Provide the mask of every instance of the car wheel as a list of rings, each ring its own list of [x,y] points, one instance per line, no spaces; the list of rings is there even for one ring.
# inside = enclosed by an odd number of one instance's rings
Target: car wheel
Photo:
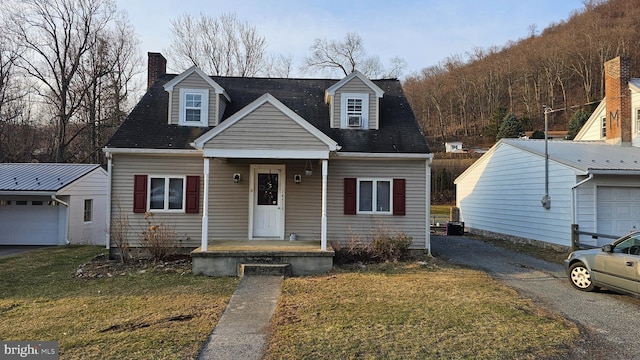
[[[583,291],[592,291],[596,289],[596,287],[592,281],[590,272],[582,262],[576,262],[570,266],[569,271],[569,277],[572,285],[576,288]]]

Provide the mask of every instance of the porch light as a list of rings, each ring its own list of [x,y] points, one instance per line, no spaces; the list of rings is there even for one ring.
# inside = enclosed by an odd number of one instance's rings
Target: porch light
[[[240,173],[234,173],[233,177],[233,181],[234,183],[238,183],[240,182],[242,177]]]
[[[312,164],[310,160],[307,160],[305,167],[305,175],[307,176],[311,176],[313,172]]]
[[[296,184],[300,184],[301,182],[301,175],[299,174],[295,174],[294,177],[294,183]]]

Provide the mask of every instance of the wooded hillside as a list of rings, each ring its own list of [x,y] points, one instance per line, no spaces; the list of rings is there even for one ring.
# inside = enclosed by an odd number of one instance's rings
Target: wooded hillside
[[[604,95],[603,62],[620,55],[628,55],[631,59],[632,78],[640,75],[640,0],[586,0],[584,8],[570,16],[566,21],[550,26],[537,35],[533,29],[529,37],[512,42],[500,48],[476,49],[467,54],[449,57],[438,64],[410,76],[404,81],[404,90],[434,152],[444,151],[444,142],[458,140],[464,142],[465,147],[490,147],[496,140],[496,133],[504,114],[514,113],[524,126],[525,131],[544,130],[544,104],[555,110],[549,117],[549,130],[566,130],[568,121],[575,111],[581,108],[592,111]]]

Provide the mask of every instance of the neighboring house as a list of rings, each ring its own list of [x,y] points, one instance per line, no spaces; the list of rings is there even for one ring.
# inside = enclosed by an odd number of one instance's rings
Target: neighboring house
[[[2,163],[0,167],[0,245],[26,245],[105,244],[107,231],[108,180],[106,171],[98,165],[88,164],[20,163]]]
[[[457,205],[460,209],[461,219],[469,231],[494,235],[532,240],[563,247],[571,247],[572,225],[577,225],[580,231],[618,237],[640,227],[640,147],[639,129],[640,104],[639,79],[629,79],[629,61],[624,58],[616,58],[605,63],[605,98],[573,141],[548,141],[548,166],[545,165],[545,140],[503,139],[455,180],[457,192]],[[579,240],[584,245],[600,246],[610,242],[611,238],[581,234]],[[544,204],[544,195],[549,195],[548,209]]]
[[[445,142],[445,152],[448,153],[459,153],[463,152],[463,143],[460,141],[456,141],[452,142]]]
[[[319,240],[323,251],[330,241],[348,242],[352,239],[368,239],[378,224],[413,236],[413,249],[427,249],[429,241],[430,151],[398,80],[370,80],[356,71],[341,80],[316,79],[245,78],[208,76],[195,66],[178,75],[166,75],[166,60],[159,53],[149,53],[149,72],[147,92],[107,144],[105,149],[110,177],[112,223],[121,215],[126,215],[132,228],[128,240],[130,246],[140,246],[139,236],[145,212],[153,212],[155,222],[163,222],[176,230],[182,248],[206,250],[208,244],[221,240]]]

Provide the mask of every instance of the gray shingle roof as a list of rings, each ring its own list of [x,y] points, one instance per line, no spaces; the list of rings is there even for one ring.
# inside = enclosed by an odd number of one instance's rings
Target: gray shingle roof
[[[548,149],[549,159],[566,165],[587,173],[631,173],[631,172],[640,174],[640,148],[629,146],[622,147],[622,146],[611,145],[601,142],[590,142],[558,141],[554,140],[548,142]],[[506,139],[500,140],[505,143],[521,149],[544,157],[544,140]]]
[[[399,80],[372,80],[385,92],[384,97],[380,99],[380,130],[332,129],[329,125],[329,107],[324,101],[324,91],[340,80],[330,79],[294,79],[260,78],[212,77],[214,81],[224,88],[231,98],[231,102],[225,110],[223,121],[264,94],[269,93],[318,129],[337,142],[342,147],[341,152],[400,153],[431,153],[429,147],[404,94]],[[190,143],[212,128],[185,127],[167,124],[168,94],[162,86],[177,75],[166,75],[156,81],[143,97],[109,141],[106,147],[115,148],[191,149]]]
[[[0,191],[57,191],[72,183],[81,177],[99,167],[101,165],[91,164],[71,164],[49,163],[2,163],[0,166]]]

